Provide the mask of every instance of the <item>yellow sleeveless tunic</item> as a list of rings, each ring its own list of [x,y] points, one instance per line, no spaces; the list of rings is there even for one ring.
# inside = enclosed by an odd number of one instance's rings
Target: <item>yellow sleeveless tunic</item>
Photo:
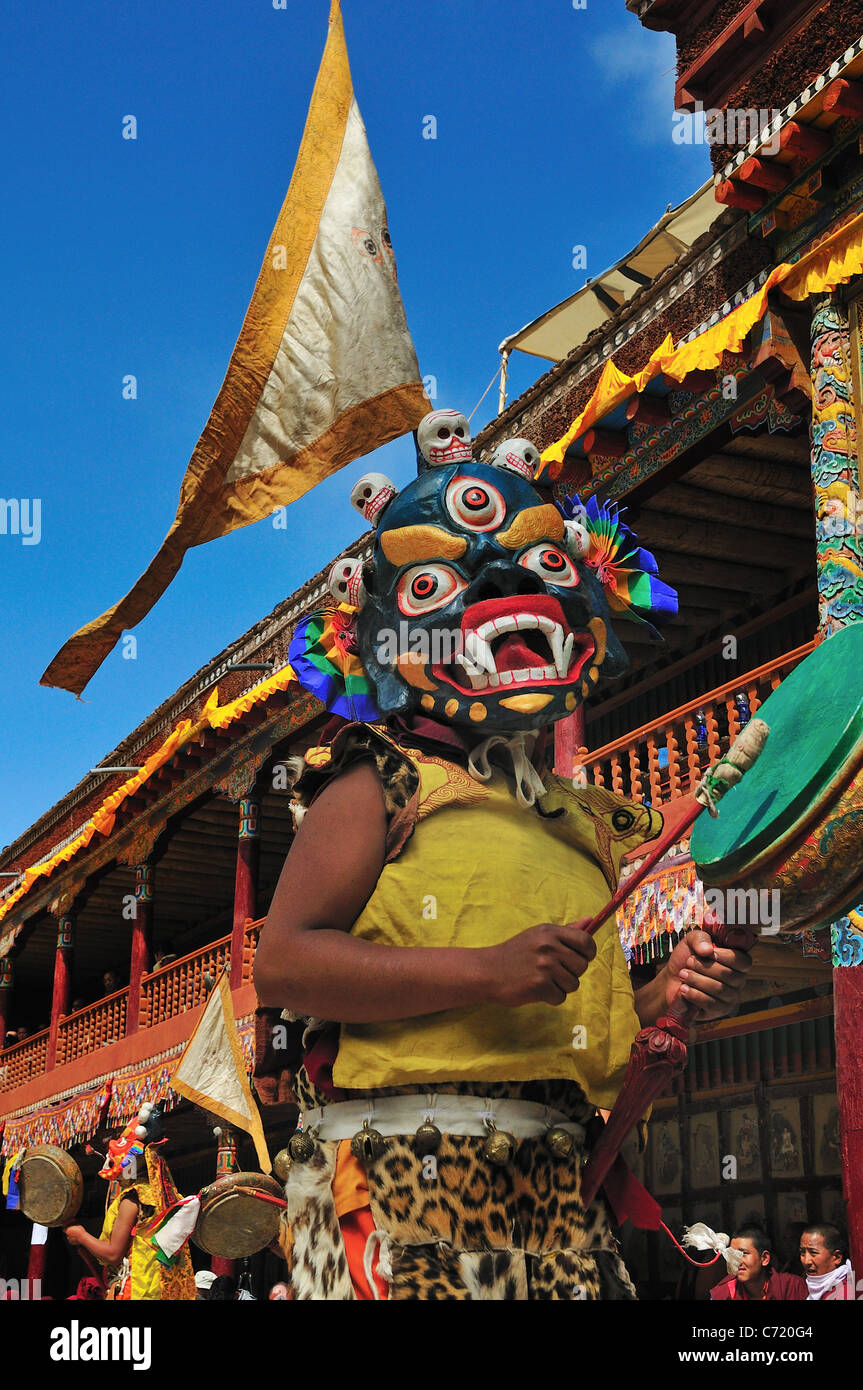
[[[373,894],[351,931],[358,937],[392,946],[477,947],[494,946],[539,923],[567,924],[592,915],[604,905],[617,883],[623,854],[660,832],[661,815],[600,788],[578,788],[550,775],[538,809],[523,809],[515,799],[513,780],[497,769],[487,784],[475,779],[460,765],[424,752],[402,749],[419,774],[413,833],[393,860],[385,865]],[[576,1082],[595,1106],[610,1109],[621,1085],[632,1041],[639,1027],[628,969],[613,916],[596,933],[597,954],[574,991],[559,1008],[540,1003],[515,1008],[481,1005],[385,1023],[342,1024],[332,1081],[348,1090],[458,1081],[516,1081],[562,1079]]]

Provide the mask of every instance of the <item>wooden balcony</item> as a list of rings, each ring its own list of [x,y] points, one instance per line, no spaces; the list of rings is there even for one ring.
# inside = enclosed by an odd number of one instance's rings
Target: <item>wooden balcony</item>
[[[692,791],[706,769],[724,753],[740,731],[741,719],[735,696],[743,693],[752,716],[791,670],[812,651],[817,643],[812,641],[681,706],[658,719],[581,757],[589,779],[598,787],[607,787],[625,797],[657,807]]]
[[[142,977],[139,1028],[146,1028],[187,1011],[204,1000],[209,988],[222,970],[230,967],[230,946],[231,938],[230,934],[204,947]]]
[[[129,1054],[121,1059],[124,1063],[147,1054],[147,1033],[153,1037],[152,1050],[159,1051],[168,1040],[172,1044],[190,1035],[210,986],[222,969],[230,968],[230,936],[226,936],[142,977],[139,1022],[132,1059],[126,1028],[129,988],[118,991],[60,1020],[56,1061],[52,1072],[67,1067],[77,1075],[87,1069],[86,1058],[95,1058],[89,1072],[95,1077],[114,1064],[120,1049]],[[45,1076],[49,1029],[0,1052],[0,1095],[15,1091]],[[252,977],[255,951],[264,919],[245,924],[242,977],[237,993],[244,1009],[254,1008]],[[182,1016],[196,1009],[195,1016],[184,1022]]]
[[[12,1091],[45,1071],[45,1066],[49,1031],[47,1029],[9,1048],[0,1050],[0,1092]]]
[[[125,1037],[128,989],[122,989],[61,1019],[58,1030],[57,1061],[58,1066],[89,1054]]]

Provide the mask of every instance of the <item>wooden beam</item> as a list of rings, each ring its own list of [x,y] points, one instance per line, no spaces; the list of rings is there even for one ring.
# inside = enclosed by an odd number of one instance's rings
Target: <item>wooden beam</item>
[[[744,563],[750,560],[766,568],[796,571],[806,559],[805,549],[798,540],[767,532],[758,526],[757,516],[752,516],[749,529],[731,525],[721,516],[714,520],[697,520],[693,518],[682,518],[657,512],[652,514],[640,540],[651,550],[656,544],[663,548],[671,548],[676,554],[702,556],[724,561],[730,571],[743,559]],[[815,564],[814,536],[811,560]]]
[[[863,84],[848,81],[837,77],[825,91],[822,100],[822,108],[824,112],[859,119],[863,118]]]
[[[582,446],[588,457],[595,456],[618,459],[624,457],[629,451],[630,445],[626,434],[620,431],[595,428],[587,431],[581,439]]]
[[[682,659],[644,678],[627,689],[595,705],[589,704],[586,709],[586,722],[588,723],[621,707],[640,696],[678,677],[722,650],[723,642],[720,638],[694,655]],[[733,629],[738,640],[742,640],[789,615],[811,605],[814,617],[817,622],[817,589],[813,585],[777,605],[771,605],[768,610],[740,626],[734,616],[728,617],[728,626]]]
[[[654,553],[663,579],[674,587],[683,586],[691,580],[701,585],[719,590],[767,597],[775,593],[778,588],[776,571],[748,564],[744,565],[702,556],[686,555],[656,549]]]
[[[823,131],[791,121],[780,131],[780,150],[810,161],[823,157],[830,149],[832,145],[831,135]]]
[[[735,495],[795,507],[812,513],[811,476],[785,463],[726,455],[718,455],[709,458],[696,465],[679,480],[687,487],[703,487],[715,491],[727,491]]]
[[[715,198],[718,203],[750,212],[760,211],[765,205],[767,201],[766,195],[759,190],[741,185],[738,181],[724,180],[715,187]]]
[[[740,167],[738,174],[741,181],[748,186],[767,191],[769,193],[778,193],[785,189],[791,181],[791,177],[782,167],[771,162],[753,156],[744,162]]]
[[[680,389],[697,396],[701,396],[716,385],[716,372],[697,369],[689,373],[680,383]]]
[[[726,522],[732,525],[746,527],[756,526],[765,530],[814,541],[814,520],[804,511],[778,505],[765,505],[754,508],[751,502],[718,489],[714,491],[672,484],[649,500],[640,514],[633,521],[634,530],[640,535],[642,526],[639,518],[644,515],[643,529],[649,533],[652,515],[658,511],[668,515]]]
[[[645,425],[661,426],[669,421],[671,417],[671,410],[666,398],[644,394],[633,396],[626,406],[626,417],[631,423]]]

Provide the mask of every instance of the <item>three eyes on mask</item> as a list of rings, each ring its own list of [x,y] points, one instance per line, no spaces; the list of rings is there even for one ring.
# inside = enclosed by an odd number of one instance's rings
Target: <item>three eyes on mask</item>
[[[396,590],[400,611],[407,616],[417,617],[448,605],[468,586],[468,581],[454,568],[443,562],[427,562],[410,567],[400,576]],[[489,485],[469,479],[454,479],[447,490],[445,501],[448,512],[460,526],[481,533],[499,529],[506,517],[506,504],[502,495]],[[537,574],[544,582],[562,587],[576,587],[580,581],[577,571],[568,554],[548,541],[528,547],[515,562]]]

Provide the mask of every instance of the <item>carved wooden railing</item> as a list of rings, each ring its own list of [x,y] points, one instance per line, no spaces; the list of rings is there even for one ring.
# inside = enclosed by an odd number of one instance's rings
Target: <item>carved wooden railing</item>
[[[685,795],[696,786],[704,770],[721,756],[740,731],[741,721],[735,695],[744,694],[752,716],[785,676],[818,645],[814,640],[723,685],[581,758],[589,780],[638,802],[646,800],[655,807]]]
[[[141,994],[139,1028],[144,1029],[189,1010],[206,998],[209,982],[214,981],[223,968],[229,968],[231,935],[228,935],[173,962],[144,976],[141,983]]]
[[[47,1029],[8,1048],[0,1051],[0,1092],[11,1091],[24,1084],[34,1077],[44,1073],[49,1033]]]
[[[244,933],[242,983],[252,982],[253,977],[253,965],[261,930],[267,918],[262,918],[255,921],[248,919],[245,924]]]
[[[61,1019],[58,1030],[56,1065],[59,1066],[91,1053],[125,1036],[128,995],[128,988],[124,988]]]

